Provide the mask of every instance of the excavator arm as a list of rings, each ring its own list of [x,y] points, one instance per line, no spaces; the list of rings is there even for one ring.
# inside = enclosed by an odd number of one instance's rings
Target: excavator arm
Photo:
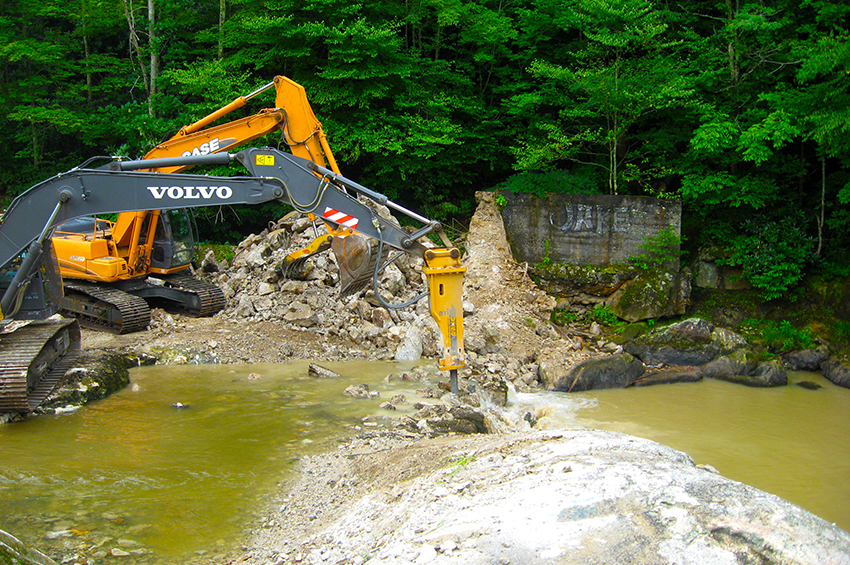
[[[237,98],[228,104],[199,120],[182,128],[171,138],[158,144],[145,155],[146,160],[177,156],[202,155],[227,151],[239,145],[244,145],[277,129],[281,129],[284,142],[293,154],[340,173],[321,123],[314,114],[303,87],[285,76],[276,76],[272,81],[248,94]],[[265,109],[254,115],[213,127],[205,127],[235,110],[244,107],[248,101],[273,88],[275,92],[275,107]],[[149,167],[159,172],[182,172],[191,165],[173,165],[164,167]]]
[[[24,259],[0,301],[0,315],[13,316],[29,281],[45,259],[43,246],[46,235],[57,226],[79,216],[142,210],[162,210],[231,204],[258,204],[275,200],[285,202],[301,212],[314,214],[332,225],[342,227],[397,250],[420,257],[425,261],[431,312],[443,335],[441,369],[451,371],[452,389],[457,391],[457,370],[464,365],[462,318],[462,279],[465,269],[461,264],[459,251],[454,248],[430,248],[418,240],[433,231],[446,241],[441,226],[392,202],[386,197],[310,160],[269,148],[249,148],[235,154],[226,153],[111,163],[109,169],[74,169],[38,184],[16,198],[0,220],[0,268],[6,268],[23,255]],[[233,160],[242,163],[250,177],[220,177],[201,175],[152,173],[138,169],[207,164],[224,164]],[[411,234],[360,201],[357,196],[371,199],[424,224],[422,228]],[[373,279],[377,295],[377,281],[380,265],[376,264]]]

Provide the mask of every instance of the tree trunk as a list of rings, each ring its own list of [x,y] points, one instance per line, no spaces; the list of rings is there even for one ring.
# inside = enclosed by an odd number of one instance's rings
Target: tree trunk
[[[733,30],[732,32],[732,37],[727,45],[727,54],[729,63],[730,77],[733,84],[738,84],[740,77],[740,73],[738,47],[738,32]],[[727,12],[730,23],[733,21],[740,9],[740,7],[737,0],[735,0],[733,6],[733,0],[726,0]]]
[[[160,56],[159,41],[156,32],[156,23],[155,0],[147,0],[148,8],[148,25],[150,58],[150,85],[148,103],[148,111],[150,116],[154,116],[154,111],[153,102],[154,96],[157,92],[157,80],[160,73]]]
[[[147,96],[150,96],[150,87],[145,66],[142,62],[142,51],[140,46],[138,34],[136,28],[132,4],[132,0],[121,0],[121,3],[128,23],[129,33],[129,40],[131,51],[131,60],[134,53],[139,62],[140,71],[142,75],[144,89]],[[128,5],[128,1],[131,3]]]
[[[224,30],[223,26],[226,18],[226,0],[219,0],[219,28],[218,41],[217,58],[220,60],[223,56],[223,48]]]
[[[826,181],[826,161],[825,156],[821,156],[821,161],[822,185],[820,208],[819,214],[817,218],[818,238],[818,243],[816,252],[816,256],[820,257],[821,255],[823,243],[823,231],[825,216],[825,203]]]
[[[91,105],[92,97],[92,76],[91,72],[87,70],[86,75],[86,94],[87,102]],[[90,54],[87,33],[84,33],[83,36],[84,56],[84,60],[87,68],[88,67]]]

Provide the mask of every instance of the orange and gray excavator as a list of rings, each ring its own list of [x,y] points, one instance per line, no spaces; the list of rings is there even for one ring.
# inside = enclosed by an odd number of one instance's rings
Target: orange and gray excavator
[[[155,304],[193,316],[213,315],[225,306],[225,297],[218,287],[192,276],[190,267],[195,249],[193,226],[185,209],[166,210],[144,210],[120,213],[114,222],[92,217],[78,218],[57,228],[51,236],[64,283],[63,314],[76,317],[86,325],[119,333],[128,333],[144,329],[150,322],[150,306]],[[144,160],[183,156],[199,156],[231,150],[280,129],[284,142],[293,154],[340,173],[324,132],[307,99],[304,88],[287,77],[278,76],[271,82],[245,96],[240,97],[198,121],[184,127],[169,139],[157,145],[144,156]],[[349,235],[349,229],[327,225],[334,233],[318,238],[309,246],[284,260],[281,273],[292,276],[309,256],[327,249],[334,235]],[[247,104],[249,100],[273,88],[276,92],[275,107],[262,110],[257,114],[213,127],[207,126]],[[153,172],[180,173],[192,165],[171,165],[146,169]],[[353,292],[363,285],[362,280],[353,281],[346,286]],[[348,245],[354,247],[354,238]]]
[[[423,258],[428,290],[408,303],[385,306],[401,309],[428,295],[431,314],[441,331],[439,369],[449,371],[452,391],[458,392],[457,371],[464,366],[462,284],[465,268],[461,263],[459,250],[451,246],[440,225],[390,201],[386,197],[310,160],[271,148],[250,148],[237,152],[132,161],[114,160],[98,168],[87,168],[92,160],[34,186],[14,199],[0,220],[0,411],[29,412],[39,405],[64,374],[81,345],[78,321],[55,316],[62,299],[61,284],[50,233],[60,225],[77,218],[149,210],[169,210],[192,207],[284,202],[304,214],[312,214],[337,229],[331,245],[341,266],[357,278],[370,269],[372,288],[381,301],[378,285],[380,271],[398,255],[383,261],[385,247]],[[248,177],[221,177],[180,173],[162,174],[149,169],[202,165],[222,165],[235,160],[247,170]],[[424,224],[413,234],[399,227],[395,219],[379,215],[368,199]],[[420,240],[432,232],[439,236],[445,247],[433,247]],[[352,243],[359,240],[376,242],[378,260],[367,260],[372,248]]]

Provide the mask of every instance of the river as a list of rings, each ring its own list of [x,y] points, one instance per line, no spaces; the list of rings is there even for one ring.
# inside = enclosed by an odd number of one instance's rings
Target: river
[[[220,365],[160,366],[131,369],[131,386],[107,398],[70,413],[38,417],[0,427],[0,527],[54,557],[73,553],[104,558],[106,553],[121,555],[127,563],[180,563],[236,548],[266,497],[272,493],[300,455],[329,447],[353,428],[381,425],[381,415],[410,413],[419,383],[386,378],[408,367],[382,362],[322,363],[343,376],[338,379],[318,379],[307,376],[308,362],[245,366]],[[341,395],[347,385],[365,383],[381,395],[372,399],[355,399]],[[393,413],[378,406],[399,393],[412,400]],[[363,417],[373,417],[376,421],[363,423]]]
[[[131,370],[131,386],[104,400],[66,414],[34,418],[0,427],[0,527],[52,556],[87,555],[100,562],[109,554],[126,555],[122,562],[153,565],[200,560],[236,549],[298,457],[317,449],[327,449],[353,429],[383,425],[382,417],[410,413],[421,384],[387,377],[406,368],[381,362],[323,363],[344,376],[340,379],[315,379],[307,376],[307,361],[283,365],[156,366]],[[726,476],[790,500],[846,529],[850,527],[850,393],[817,375],[797,373],[791,379],[812,381],[823,387],[812,391],[795,386],[758,390],[718,381],[566,394],[544,393],[511,395],[512,409],[519,420],[529,411],[539,418],[539,427],[582,426],[622,432],[655,440],[690,454],[699,463],[711,465]],[[342,390],[354,383],[366,383],[381,396],[368,400],[343,397]],[[411,400],[394,413],[378,406],[398,393]]]

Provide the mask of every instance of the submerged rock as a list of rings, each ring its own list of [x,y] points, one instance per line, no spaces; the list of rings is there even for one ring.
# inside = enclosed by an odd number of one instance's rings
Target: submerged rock
[[[701,380],[703,376],[699,368],[691,366],[674,366],[648,370],[635,382],[635,386],[648,386],[660,384],[668,384],[688,382],[697,382]]]
[[[374,391],[370,391],[368,384],[355,384],[348,387],[342,392],[343,396],[354,398],[370,398],[378,396],[380,394]]]
[[[314,363],[310,363],[308,367],[308,375],[315,378],[340,378],[339,374],[326,368]]]

